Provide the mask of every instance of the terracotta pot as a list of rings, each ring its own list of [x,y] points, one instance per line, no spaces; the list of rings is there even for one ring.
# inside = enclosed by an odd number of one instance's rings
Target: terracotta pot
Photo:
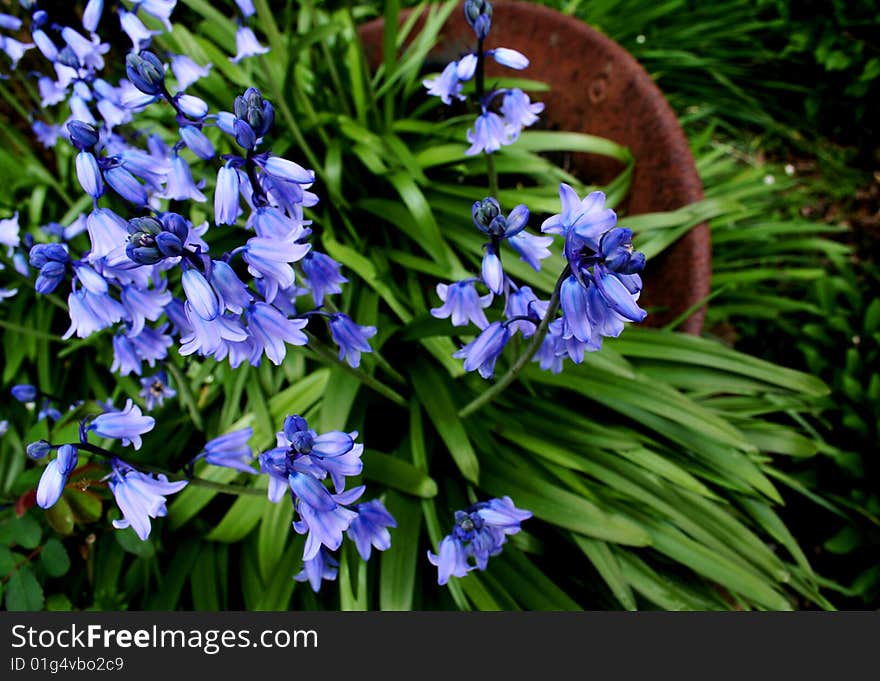
[[[701,183],[685,136],[672,110],[657,86],[637,61],[618,44],[578,20],[542,6],[524,2],[498,0],[494,3],[493,28],[485,47],[505,46],[523,52],[532,62],[523,77],[548,83],[552,89],[539,97],[547,106],[542,117],[549,128],[587,133],[607,138],[629,148],[637,161],[630,192],[618,211],[624,215],[673,210],[703,198]],[[661,326],[708,296],[711,271],[711,251],[708,225],[698,225],[661,255],[650,260],[644,275],[643,306],[659,308],[647,321],[652,326]],[[443,29],[441,39],[428,58],[436,70],[474,48],[475,38],[460,9],[456,9]],[[607,183],[621,170],[619,164],[611,159],[578,153],[573,159],[573,172],[598,183]],[[382,62],[383,20],[377,19],[359,27],[367,56],[374,68]],[[691,316],[681,328],[698,335],[703,325],[704,309]],[[491,62],[487,75],[502,75],[505,70]]]

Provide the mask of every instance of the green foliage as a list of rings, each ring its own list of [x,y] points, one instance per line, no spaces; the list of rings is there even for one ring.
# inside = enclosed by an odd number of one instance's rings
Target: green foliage
[[[421,93],[424,59],[455,3],[419,8],[425,27],[416,35],[412,20],[397,29],[397,3],[386,3],[385,59],[373,73],[356,38],[356,25],[370,10],[289,4],[275,13],[265,0],[254,2],[270,54],[235,65],[227,61],[235,24],[205,0],[182,0],[193,21],[162,38],[164,48],[215,63],[213,74],[192,89],[216,108],[228,109],[231,94],[248,85],[260,86],[277,107],[278,152],[316,169],[322,202],[310,212],[323,249],[342,263],[351,282],[338,306],[381,330],[357,377],[321,352],[291,352],[280,367],[230,369],[226,364],[188,362],[172,352],[169,368],[179,398],[157,413],[157,429],[145,437],[142,461],[172,469],[187,461],[209,437],[250,424],[255,447],[269,448],[285,415],[298,412],[328,428],[358,429],[366,445],[364,478],[397,518],[391,549],[365,564],[343,551],[338,582],[327,582],[318,596],[292,579],[302,567],[303,540],[290,530],[291,508],[267,502],[262,483],[233,470],[198,465],[195,474],[214,483],[235,483],[257,493],[233,498],[215,489],[192,485],[175,497],[147,543],[109,526],[112,500],[85,453],[58,510],[0,516],[0,571],[7,609],[41,609],[65,609],[551,609],[756,609],[831,608],[824,587],[782,515],[792,496],[831,506],[812,482],[789,474],[793,467],[828,451],[813,426],[828,390],[819,379],[732,350],[713,340],[636,327],[560,376],[529,369],[496,402],[465,418],[461,409],[487,387],[450,356],[469,334],[430,317],[434,285],[478,270],[481,244],[469,221],[470,203],[485,194],[483,161],[464,156],[467,117],[440,119]],[[805,301],[772,292],[777,284],[821,280],[822,274],[805,255],[842,253],[810,222],[773,219],[761,204],[780,189],[763,183],[763,170],[745,170],[717,145],[710,125],[695,143],[708,188],[706,200],[671,213],[630,217],[639,245],[654,256],[704,219],[712,219],[716,253],[716,288],[725,294],[709,307],[713,321],[807,309]],[[2,311],[6,357],[2,386],[29,379],[64,395],[118,398],[135,392],[132,381],[109,373],[109,343],[96,339],[61,345],[65,303],[50,296],[37,302],[26,286]],[[626,169],[606,190],[615,203],[625,194],[634,161],[626,148],[588,136],[537,130],[497,155],[502,203],[525,202],[538,215],[557,211],[557,184],[566,180],[582,194],[589,188],[550,161],[556,151],[587,151],[619,159]],[[536,514],[487,569],[440,588],[425,556],[450,529],[453,511],[480,497],[507,495]],[[68,157],[56,177],[14,132],[7,132],[48,189],[9,183],[0,203],[20,206],[30,228],[80,212]],[[11,404],[10,430],[0,441],[0,491],[10,503],[33,488],[42,464],[25,469],[22,444],[42,435],[24,406]],[[545,297],[553,288],[554,275],[510,261],[509,271]],[[725,76],[730,55],[719,53],[714,64],[695,65],[728,96],[740,93]],[[75,440],[76,410],[53,427],[55,431]],[[674,2],[641,13],[646,26]],[[732,3],[719,25],[745,11],[742,3]],[[774,117],[755,106],[754,123]],[[832,545],[839,551],[849,547],[846,535]],[[53,593],[62,574],[70,583]]]

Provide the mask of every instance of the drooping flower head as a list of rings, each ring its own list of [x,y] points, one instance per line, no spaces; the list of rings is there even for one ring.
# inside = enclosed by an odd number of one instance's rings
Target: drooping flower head
[[[428,551],[429,562],[438,567],[438,583],[443,586],[451,576],[462,577],[475,568],[482,570],[486,569],[489,557],[500,553],[509,536],[519,532],[521,523],[532,516],[531,512],[515,507],[509,496],[478,503],[464,510],[456,511],[453,531],[440,542],[438,555]]]

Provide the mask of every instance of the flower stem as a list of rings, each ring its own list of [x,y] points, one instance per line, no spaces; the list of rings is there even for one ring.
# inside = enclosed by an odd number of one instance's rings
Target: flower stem
[[[507,388],[518,376],[540,347],[548,331],[550,324],[556,316],[559,307],[561,286],[570,273],[570,266],[567,265],[559,276],[550,299],[546,313],[537,328],[534,335],[526,349],[517,359],[504,375],[494,385],[470,402],[458,412],[459,418],[467,417],[491,402]]]
[[[322,361],[340,368],[357,377],[362,383],[400,406],[407,407],[409,402],[394,390],[361,369],[352,367],[346,362],[339,360],[334,352],[322,344],[313,336],[307,334],[310,338],[307,347],[317,354]]]
[[[174,473],[165,469],[146,464],[138,463],[136,468],[145,471],[165,475],[169,481],[185,481],[194,486],[234,495],[265,496],[265,490],[239,485],[232,485]],[[108,459],[115,457],[113,453],[101,447],[87,443],[69,443],[75,447]]]

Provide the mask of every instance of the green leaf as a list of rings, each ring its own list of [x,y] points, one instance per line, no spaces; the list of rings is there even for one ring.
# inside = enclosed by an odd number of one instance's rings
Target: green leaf
[[[64,546],[59,540],[52,538],[47,541],[42,550],[40,556],[41,562],[47,574],[51,577],[60,577],[67,573],[71,564],[70,559]]]
[[[257,537],[257,554],[259,571],[264,581],[269,581],[277,564],[285,552],[285,547],[292,532],[293,507],[285,498],[279,503],[264,503],[262,517]]]
[[[637,605],[629,584],[626,580],[617,559],[607,543],[577,535],[572,535],[575,542],[589,559],[611,590],[615,597],[626,610],[633,611],[637,609]]]
[[[397,522],[397,527],[391,530],[392,544],[390,549],[381,553],[380,566],[379,606],[381,610],[402,611],[412,610],[415,591],[416,574],[424,556],[421,549],[419,540],[422,516],[419,502],[389,490],[383,503]]]
[[[119,546],[127,552],[135,555],[141,558],[152,558],[155,554],[155,546],[151,538],[144,541],[140,539],[131,527],[119,530],[114,530],[113,534]]]
[[[38,611],[42,609],[44,600],[44,593],[32,570],[29,566],[23,566],[14,573],[6,585],[5,598],[6,607],[8,611]]]
[[[375,481],[403,492],[422,498],[431,498],[436,496],[438,489],[435,481],[408,462],[400,458],[371,450],[365,450],[361,457],[364,467],[363,475],[366,479]]]
[[[464,426],[457,414],[457,407],[453,401],[445,380],[433,366],[427,363],[422,363],[412,368],[412,380],[417,395],[452,457],[465,479],[475,483],[479,480],[479,463]]]
[[[12,540],[21,547],[28,549],[34,549],[39,545],[42,534],[41,528],[33,513],[29,512],[19,518],[11,520],[12,526]]]
[[[254,496],[240,496],[230,507],[218,524],[204,537],[208,540],[229,543],[238,542],[253,530],[260,521],[266,506],[271,503],[268,499]],[[263,478],[258,478],[255,487],[265,488],[267,481]]]

